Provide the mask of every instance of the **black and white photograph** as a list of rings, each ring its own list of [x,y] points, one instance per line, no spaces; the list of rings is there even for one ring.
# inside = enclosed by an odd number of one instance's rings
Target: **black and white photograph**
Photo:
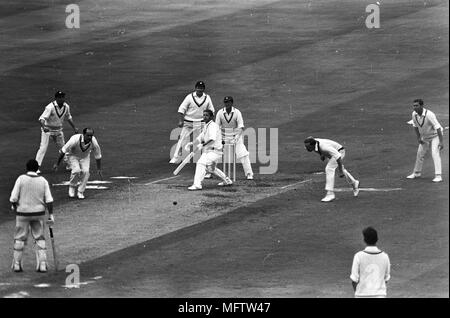
[[[0,143],[2,155],[0,170],[0,298],[137,298],[171,300],[167,313],[195,313],[203,316],[238,313],[273,313],[281,310],[276,300],[375,298],[449,298],[449,1],[441,0],[0,0]]]

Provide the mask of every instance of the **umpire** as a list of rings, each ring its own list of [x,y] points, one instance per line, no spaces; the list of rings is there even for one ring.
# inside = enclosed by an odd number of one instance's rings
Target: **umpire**
[[[36,269],[39,272],[46,272],[47,268],[46,245],[44,233],[44,225],[46,209],[48,209],[49,215],[48,224],[54,224],[53,209],[53,199],[48,182],[45,178],[36,174],[39,166],[37,161],[33,159],[28,161],[26,165],[27,173],[18,177],[11,194],[10,201],[12,204],[11,209],[16,213],[16,225],[14,239],[14,248],[12,268],[15,272],[20,272],[23,270],[22,263],[22,256],[25,244],[26,244],[30,230],[35,241],[36,247],[36,258],[37,262]]]

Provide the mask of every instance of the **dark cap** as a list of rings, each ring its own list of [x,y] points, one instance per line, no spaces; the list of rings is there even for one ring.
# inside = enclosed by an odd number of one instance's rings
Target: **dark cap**
[[[65,93],[61,91],[57,91],[55,94],[55,98],[60,97],[65,97],[66,94]]]
[[[195,88],[201,88],[205,89],[205,83],[203,81],[199,81],[195,84]]]
[[[233,97],[231,96],[225,96],[224,99],[224,103],[228,102],[232,102],[233,104]]]

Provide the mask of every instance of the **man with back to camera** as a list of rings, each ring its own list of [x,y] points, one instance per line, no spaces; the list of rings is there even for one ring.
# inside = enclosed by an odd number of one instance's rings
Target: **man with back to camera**
[[[350,277],[352,281],[352,285],[355,293],[355,298],[385,298],[387,295],[387,289],[386,285],[390,278],[390,260],[388,255],[376,246],[378,239],[377,231],[371,227],[367,227],[362,231],[365,244],[367,245],[365,249],[356,253],[353,259],[352,268]]]
[[[16,215],[16,222],[14,240],[14,247],[12,267],[14,272],[23,272],[22,258],[23,253],[30,231],[35,241],[36,255],[36,270],[39,272],[46,272],[48,268],[46,250],[46,243],[44,233],[44,226],[46,210],[48,210],[49,215],[48,224],[51,225],[54,223],[53,210],[53,199],[48,182],[45,178],[37,174],[39,166],[38,162],[33,159],[27,162],[26,167],[27,173],[20,176],[16,181],[10,197],[11,207]]]

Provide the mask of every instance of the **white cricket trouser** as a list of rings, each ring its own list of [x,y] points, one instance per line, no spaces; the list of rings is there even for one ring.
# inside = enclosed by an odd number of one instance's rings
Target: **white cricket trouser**
[[[243,167],[244,173],[246,176],[249,174],[253,175],[253,173],[249,156],[249,153],[245,146],[242,136],[241,136],[236,143],[235,151],[236,153],[236,159],[241,161],[241,163]],[[224,146],[225,159],[229,158],[231,157],[227,157],[227,152],[229,148]],[[229,142],[233,139],[227,137],[223,139],[227,143]]]
[[[194,185],[200,187],[207,171],[214,174],[220,178],[225,182],[227,176],[217,166],[217,161],[221,159],[222,153],[214,151],[209,151],[202,154],[196,165],[196,169],[194,179]]]
[[[435,173],[436,175],[440,175],[442,172],[441,159],[440,155],[440,151],[438,147],[439,143],[439,137],[437,136],[432,139],[424,142],[424,144],[419,144],[416,159],[414,170],[415,173],[421,173],[425,156],[431,147],[431,155],[434,163]]]
[[[70,186],[74,187],[78,187],[78,192],[84,193],[90,174],[89,170],[90,168],[90,156],[81,159],[73,155],[69,155],[68,160],[71,169],[71,173],[69,182]]]
[[[203,122],[187,122],[185,121],[178,140],[173,156],[173,158],[178,158],[182,157],[182,153],[184,149],[184,146],[191,140],[191,136],[195,130],[196,134],[200,134],[201,130],[201,129],[204,124]]]
[[[35,158],[39,165],[40,167],[45,156],[46,152],[48,148],[50,137],[55,142],[59,150],[63,147],[65,143],[63,131],[45,132],[41,129],[41,140],[39,150],[37,151],[36,158]],[[66,161],[67,160],[65,156],[64,161]]]
[[[336,159],[332,158],[331,157],[328,162],[325,169],[326,175],[326,183],[325,190],[328,191],[334,191],[335,177],[335,171],[338,166]],[[345,176],[347,182],[352,185],[355,183],[356,179],[343,167],[343,172]],[[341,149],[343,150],[340,150],[341,156],[341,160],[342,162],[345,156],[345,149]]]

